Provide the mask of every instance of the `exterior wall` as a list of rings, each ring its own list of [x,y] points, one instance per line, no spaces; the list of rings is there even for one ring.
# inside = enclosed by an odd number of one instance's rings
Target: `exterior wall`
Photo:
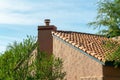
[[[103,65],[99,63],[87,56],[82,53],[81,53],[77,50],[73,48],[69,45],[64,43],[65,42],[58,39],[59,38],[54,37],[53,40],[53,54],[57,57],[58,57],[62,58],[63,62],[63,68],[65,69],[63,69],[66,73],[66,79],[69,80],[103,80],[102,76],[103,77],[102,73],[103,75],[102,71],[103,73],[102,68],[103,70],[102,66]]]
[[[28,64],[30,66],[34,63],[37,56],[37,48],[35,48],[32,52],[29,57]],[[28,68],[30,71],[29,71],[32,77],[33,76],[35,75],[35,70],[33,69],[31,70],[31,68]]]
[[[120,80],[120,68],[115,68],[112,66],[104,66],[103,68],[104,80]]]

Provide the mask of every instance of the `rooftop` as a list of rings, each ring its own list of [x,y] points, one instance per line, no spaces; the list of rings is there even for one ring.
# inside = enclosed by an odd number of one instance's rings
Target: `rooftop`
[[[104,47],[104,45],[108,40],[113,41],[112,39],[107,38],[103,36],[93,34],[85,33],[76,32],[68,31],[53,31],[52,34],[58,37],[68,43],[72,45],[77,48],[81,49],[82,50],[91,56],[92,56],[98,59],[103,62],[107,61],[105,59],[105,54],[108,53],[112,52],[114,49],[113,50],[107,49]]]

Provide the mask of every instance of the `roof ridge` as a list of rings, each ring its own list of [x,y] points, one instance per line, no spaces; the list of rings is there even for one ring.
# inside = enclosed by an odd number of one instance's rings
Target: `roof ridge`
[[[73,33],[77,33],[81,34],[92,35],[97,36],[104,37],[106,36],[96,34],[88,33],[83,32],[71,31],[66,31],[62,30],[58,30],[54,32],[62,32]],[[106,37],[106,38],[107,38],[108,37]]]

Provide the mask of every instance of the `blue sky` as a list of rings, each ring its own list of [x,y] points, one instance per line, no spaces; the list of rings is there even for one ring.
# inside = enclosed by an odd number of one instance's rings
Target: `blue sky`
[[[93,28],[88,27],[87,23],[94,20],[97,12],[96,10],[97,6],[96,4],[98,0],[0,0],[0,52],[3,52],[8,44],[13,42],[16,41],[22,41],[26,36],[27,35],[37,36],[37,26],[40,25],[44,25],[44,19],[48,18],[51,19],[51,24],[57,26],[58,30],[63,30],[74,31],[90,33],[96,33],[97,31],[98,30],[93,30]]]

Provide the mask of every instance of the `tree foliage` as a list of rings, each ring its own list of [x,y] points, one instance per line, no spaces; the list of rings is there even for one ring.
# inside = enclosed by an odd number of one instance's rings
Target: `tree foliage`
[[[99,0],[98,5],[97,11],[98,11],[96,18],[96,20],[88,24],[91,25],[92,27],[92,25],[96,27],[94,28],[99,28],[103,29],[101,30],[97,33],[104,35],[108,37],[113,37],[120,36],[120,0]],[[115,67],[118,67],[116,66],[120,65],[120,44],[118,42],[114,41],[107,41],[107,44],[106,42],[105,49],[106,47],[109,51],[110,49],[110,52],[106,53],[106,60],[109,61],[114,62]]]
[[[37,79],[42,80],[63,80],[66,73],[62,71],[63,67],[62,68],[63,64],[62,66],[62,60],[59,58],[55,58],[52,54],[51,56],[49,55],[44,54],[46,53],[41,53],[39,54],[38,54],[36,62],[36,74],[34,78],[36,79],[34,80],[39,80]]]
[[[112,37],[117,36],[119,36],[120,34],[120,0],[100,0],[98,3],[98,10],[97,8],[98,12],[97,15],[96,20],[88,24],[91,25],[96,26],[96,28],[100,27],[99,28],[103,27],[101,28],[105,27],[105,29],[100,30],[99,33],[104,35]]]
[[[0,54],[0,80],[54,80],[58,79],[62,80],[64,78],[65,74],[66,73],[62,71],[62,60],[58,58],[56,58],[52,55],[48,57],[49,56],[45,53],[39,51],[38,49],[37,54],[37,55],[34,61],[30,64],[29,65],[30,61],[30,56],[32,52],[37,46],[36,39],[34,37],[30,37],[30,35],[28,38],[23,40],[24,41],[19,43],[15,42],[14,43],[9,45],[7,48],[7,50],[3,53],[5,54]]]
[[[110,61],[114,63],[112,64],[116,67],[120,66],[120,44],[116,41],[107,41],[106,45],[105,43],[105,48],[109,49],[107,50],[112,50],[110,52],[106,53],[106,57],[105,55],[106,61]]]
[[[3,53],[5,54],[1,54],[0,57],[0,79],[3,80],[16,80],[20,79],[21,76],[21,80],[23,80],[22,77],[23,79],[26,75],[26,74],[21,68],[21,71],[19,72],[14,71],[14,70],[16,66],[19,62],[20,61],[24,62],[28,57],[32,51],[36,46],[35,41],[36,41],[35,38],[29,37],[27,38],[29,39],[22,40],[24,41],[19,43],[15,42],[14,43],[9,45],[7,48],[7,50]]]

